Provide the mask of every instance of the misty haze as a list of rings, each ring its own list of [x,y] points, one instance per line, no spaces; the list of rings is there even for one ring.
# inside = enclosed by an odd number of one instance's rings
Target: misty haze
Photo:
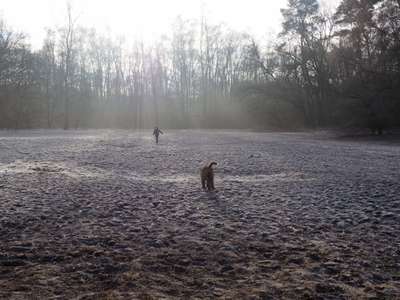
[[[400,0],[359,0],[199,1],[169,0],[127,1],[1,0],[0,9],[0,299],[400,299]]]

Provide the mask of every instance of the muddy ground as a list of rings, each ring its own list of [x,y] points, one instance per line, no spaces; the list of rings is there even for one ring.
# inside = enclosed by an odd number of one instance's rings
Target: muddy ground
[[[224,131],[167,131],[159,145],[155,145],[150,132],[100,131],[42,131],[0,132],[0,299],[400,299],[400,145],[381,141],[359,141],[332,139],[322,134],[300,133],[259,133]],[[216,160],[216,192],[201,191],[198,168],[209,160]]]

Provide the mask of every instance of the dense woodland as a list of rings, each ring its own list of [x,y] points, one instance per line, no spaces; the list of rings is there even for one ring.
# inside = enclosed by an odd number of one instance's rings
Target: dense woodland
[[[268,43],[255,40],[248,34],[235,32],[223,25],[210,24],[206,17],[196,20],[176,19],[170,33],[150,45],[141,41],[127,42],[124,38],[98,33],[94,29],[81,27],[71,8],[66,9],[67,20],[62,28],[47,29],[47,35],[40,50],[32,50],[24,33],[16,32],[0,19],[0,128],[88,128],[111,127],[139,129],[157,125],[170,128],[321,128],[328,127],[351,128],[369,128],[377,133],[400,125],[400,0],[343,0],[335,12],[324,12],[315,0],[289,0],[287,8],[281,10],[283,20],[281,32]]]

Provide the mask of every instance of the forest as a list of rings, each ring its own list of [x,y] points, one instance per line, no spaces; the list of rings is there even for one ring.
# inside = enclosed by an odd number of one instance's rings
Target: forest
[[[119,128],[140,129],[158,125],[165,128],[244,128],[265,129],[364,128],[378,134],[400,125],[400,0],[343,0],[335,11],[330,12],[321,8],[317,0],[288,0],[287,8],[281,9],[282,21],[281,31],[268,42],[257,40],[247,33],[237,32],[222,24],[211,24],[205,15],[197,21],[177,17],[170,32],[152,44],[137,40],[131,43],[123,37],[97,33],[95,29],[82,27],[71,6],[66,9],[66,21],[63,27],[49,29],[40,49],[33,50],[26,35],[13,29],[0,19],[0,128],[18,129],[27,128]]]

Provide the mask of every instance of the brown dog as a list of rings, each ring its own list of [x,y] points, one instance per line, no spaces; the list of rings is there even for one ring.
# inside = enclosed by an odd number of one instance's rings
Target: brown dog
[[[215,162],[211,162],[208,166],[204,166],[201,170],[201,178],[202,188],[204,189],[207,187],[208,190],[210,191],[215,189],[214,182],[214,176],[213,165],[217,165],[217,163]]]

